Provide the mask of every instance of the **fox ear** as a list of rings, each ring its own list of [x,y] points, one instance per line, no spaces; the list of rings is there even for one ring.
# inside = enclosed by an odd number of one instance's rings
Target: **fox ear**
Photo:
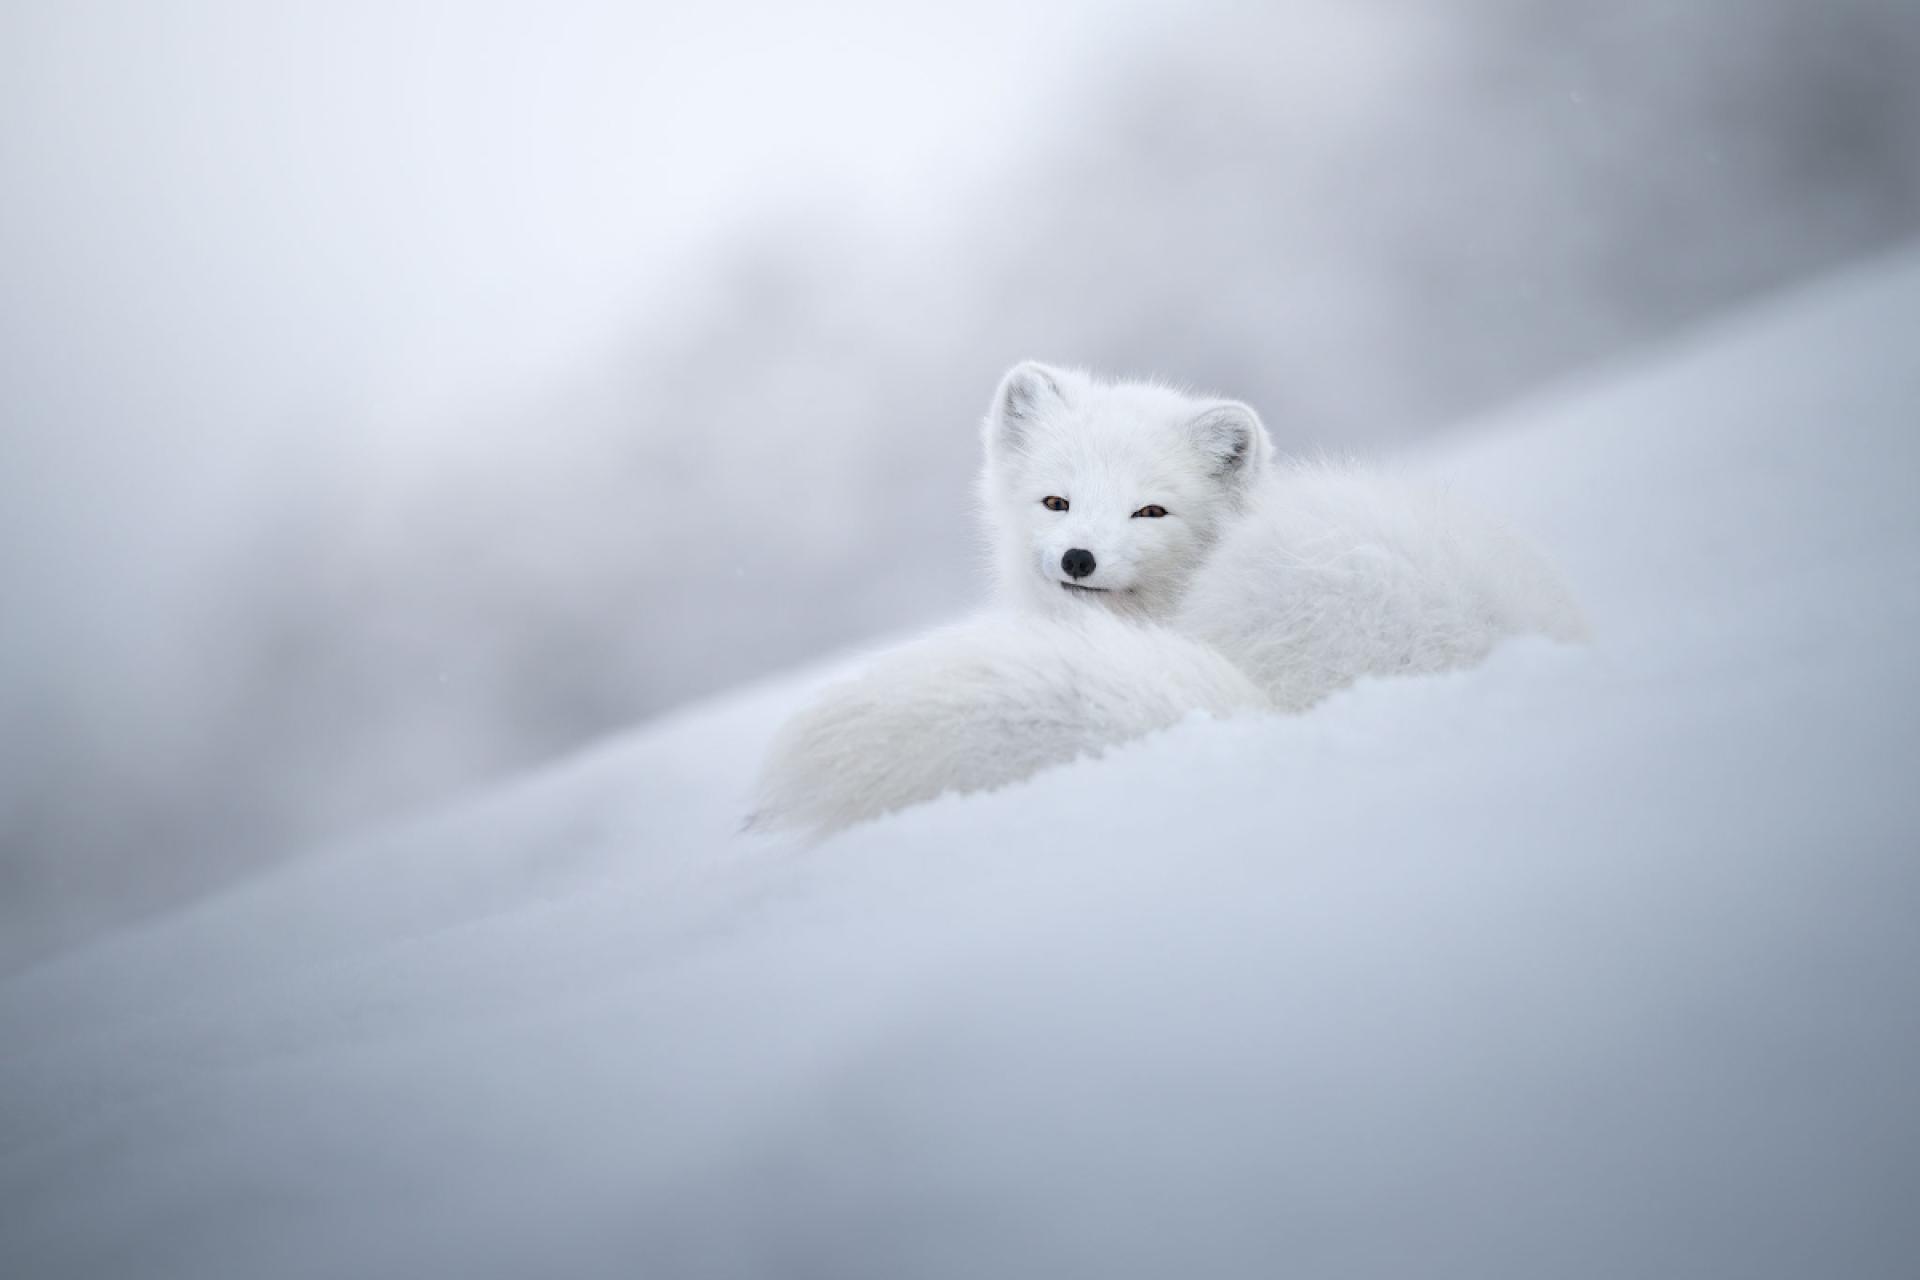
[[[1187,428],[1190,438],[1210,463],[1214,477],[1234,487],[1244,486],[1266,470],[1272,451],[1270,439],[1258,416],[1252,408],[1240,402],[1221,402],[1208,408],[1189,421]]]
[[[986,424],[987,448],[1019,448],[1025,435],[1039,419],[1052,409],[1066,406],[1067,400],[1062,388],[1067,379],[1060,371],[1034,361],[1025,361],[1013,367],[1003,378],[992,402]]]

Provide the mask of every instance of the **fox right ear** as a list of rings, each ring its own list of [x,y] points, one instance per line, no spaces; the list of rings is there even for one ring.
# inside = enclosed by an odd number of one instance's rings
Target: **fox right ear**
[[[1034,361],[1026,361],[1015,366],[1004,377],[994,397],[986,423],[986,440],[988,448],[1020,448],[1025,435],[1040,418],[1051,409],[1065,406],[1067,402],[1062,386],[1065,379],[1061,372]]]
[[[1263,472],[1272,453],[1272,444],[1264,427],[1254,409],[1240,402],[1224,401],[1209,407],[1186,425],[1189,436],[1211,466],[1214,475],[1236,488],[1244,489],[1251,479]]]

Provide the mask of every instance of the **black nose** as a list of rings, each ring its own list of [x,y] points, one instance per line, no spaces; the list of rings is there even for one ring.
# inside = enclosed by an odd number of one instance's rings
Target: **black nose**
[[[1063,555],[1061,564],[1064,571],[1074,579],[1084,578],[1095,572],[1096,562],[1092,553],[1084,549],[1070,549]]]

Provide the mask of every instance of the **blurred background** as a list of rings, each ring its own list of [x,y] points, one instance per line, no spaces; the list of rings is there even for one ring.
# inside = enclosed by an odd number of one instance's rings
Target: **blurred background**
[[[337,834],[414,811],[703,695],[869,637],[964,612],[982,591],[969,503],[979,416],[1002,369],[1023,356],[1166,377],[1251,400],[1284,447],[1392,449],[1920,231],[1920,6],[1909,0],[1620,0],[1604,6],[1489,0],[894,5],[766,3],[65,3],[0,6],[0,973],[220,886]]]

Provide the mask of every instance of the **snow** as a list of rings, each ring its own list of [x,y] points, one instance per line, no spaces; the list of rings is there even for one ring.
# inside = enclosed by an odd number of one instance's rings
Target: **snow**
[[[1911,1275],[1920,1261],[1920,964],[1915,631],[1920,624],[1920,249],[1767,307],[1649,361],[1516,409],[1423,459],[1536,534],[1568,568],[1595,625],[1589,648],[1513,642],[1472,672],[1364,683],[1301,717],[1201,719],[991,795],[945,799],[806,848],[738,834],[757,753],[822,672],[740,691],[433,819],[340,847],[0,985],[0,1275],[409,1276]]]

